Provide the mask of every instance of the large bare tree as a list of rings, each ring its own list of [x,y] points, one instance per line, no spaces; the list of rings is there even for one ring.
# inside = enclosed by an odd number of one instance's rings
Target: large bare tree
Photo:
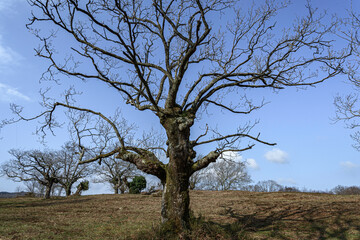
[[[333,49],[336,37],[333,33],[337,30],[337,22],[327,21],[326,16],[307,5],[305,15],[281,23],[277,17],[279,11],[286,11],[287,3],[272,0],[252,4],[248,1],[216,0],[155,0],[149,1],[129,0],[28,0],[33,7],[33,15],[29,27],[41,41],[41,47],[37,49],[37,55],[49,61],[50,65],[44,77],[61,82],[58,72],[68,77],[86,80],[98,80],[120,94],[125,102],[140,111],[150,111],[157,117],[166,135],[166,146],[139,144],[135,141],[128,141],[118,118],[107,116],[99,111],[78,105],[72,100],[77,91],[71,89],[66,93],[63,102],[44,97],[45,111],[36,117],[44,117],[45,121],[40,130],[52,129],[56,124],[55,112],[59,108],[65,108],[83,115],[92,115],[96,118],[93,125],[112,132],[105,135],[113,140],[112,148],[105,144],[109,139],[102,139],[102,131],[95,132],[96,128],[86,128],[94,131],[87,135],[79,128],[76,134],[84,141],[78,141],[82,153],[94,148],[86,146],[85,136],[97,137],[97,153],[88,159],[83,158],[82,163],[100,161],[106,157],[115,156],[136,165],[138,169],[158,177],[164,185],[161,214],[163,223],[168,224],[177,231],[189,228],[189,178],[195,172],[205,168],[227,151],[244,151],[252,148],[257,143],[270,144],[251,132],[253,125],[235,126],[232,132],[222,132],[200,117],[205,110],[214,109],[227,111],[231,114],[249,114],[262,107],[263,103],[256,104],[246,96],[247,90],[270,89],[278,90],[293,86],[310,86],[344,73],[342,65],[351,52],[347,49]],[[201,145],[213,148],[199,160],[195,161],[196,151]],[[166,151],[167,161],[161,161],[155,151]],[[13,110],[24,120],[31,120],[22,116],[20,107],[13,106]],[[201,133],[192,130],[194,124],[205,130]],[[64,45],[64,37],[70,42],[68,46]]]

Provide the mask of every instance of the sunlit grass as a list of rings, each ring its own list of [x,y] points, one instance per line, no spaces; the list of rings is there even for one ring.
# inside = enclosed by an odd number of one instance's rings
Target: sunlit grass
[[[191,193],[192,223],[192,232],[185,234],[192,239],[360,239],[360,196],[343,196],[323,194],[291,193],[254,193],[234,191],[215,192],[207,191],[195,191]],[[0,199],[0,239],[143,239],[176,239],[177,237],[161,230],[159,226],[160,220],[160,197],[137,195],[96,195],[94,196],[86,196],[45,200],[36,198],[28,198]]]

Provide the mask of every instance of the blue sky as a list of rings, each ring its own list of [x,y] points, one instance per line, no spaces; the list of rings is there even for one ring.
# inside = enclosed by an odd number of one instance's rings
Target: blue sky
[[[250,116],[252,120],[260,120],[254,132],[261,132],[262,139],[272,142],[276,142],[278,146],[272,147],[258,144],[251,150],[234,157],[248,162],[250,174],[254,182],[272,179],[281,184],[317,190],[331,189],[337,185],[360,185],[360,153],[351,147],[352,141],[349,136],[352,131],[345,129],[342,123],[333,124],[330,119],[335,115],[335,109],[333,105],[333,98],[338,94],[346,94],[354,91],[353,87],[347,83],[345,77],[337,77],[315,87],[302,90],[293,88],[284,90],[276,94],[269,91],[260,92],[269,104]],[[0,119],[12,117],[8,106],[12,101],[24,106],[26,114],[37,114],[41,109],[39,105],[40,97],[38,93],[39,89],[48,83],[39,84],[39,79],[48,66],[46,61],[36,57],[33,49],[39,46],[37,40],[25,27],[31,10],[25,0],[0,0]],[[38,137],[33,134],[38,122],[22,122],[5,128],[0,132],[0,164],[8,160],[11,156],[7,153],[10,148],[30,149],[43,147],[38,141]],[[86,83],[86,96],[82,99],[89,105],[96,108],[103,108],[107,111],[107,102],[120,103],[122,99],[115,95],[108,94],[108,89],[96,83]],[[121,105],[123,115],[144,129],[149,129],[158,122],[150,113],[138,112],[127,106]],[[346,8],[350,7],[351,1],[334,0],[328,1],[317,0],[312,2],[320,6],[325,4],[329,11],[339,11],[344,14]],[[47,145],[51,148],[59,148],[67,139],[67,133],[58,131],[56,137],[47,138]],[[14,191],[18,185],[5,178],[0,178],[0,191]],[[234,119],[222,112],[216,118],[225,126],[233,123]],[[109,192],[108,186],[97,185],[91,192],[95,193]],[[98,98],[90,97],[100,91],[107,93]],[[289,11],[297,11],[297,5],[293,5]],[[297,1],[296,4],[303,6],[303,1]]]

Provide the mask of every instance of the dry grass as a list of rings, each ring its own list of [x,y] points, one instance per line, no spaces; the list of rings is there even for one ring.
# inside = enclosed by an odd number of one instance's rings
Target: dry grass
[[[191,207],[196,218],[192,223],[193,232],[188,235],[193,239],[360,239],[360,196],[338,196],[322,194],[288,193],[253,193],[234,191],[217,192],[203,191],[193,191],[191,195]],[[30,198],[0,199],[0,239],[102,239],[166,239],[170,237],[159,230],[160,212],[160,197],[137,195],[97,195],[68,198],[57,198],[49,200]]]

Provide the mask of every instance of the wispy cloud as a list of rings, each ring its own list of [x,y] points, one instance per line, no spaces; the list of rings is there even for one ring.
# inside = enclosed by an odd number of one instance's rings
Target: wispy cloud
[[[4,45],[4,44],[2,41],[2,37],[0,34],[0,71],[6,69],[13,67],[13,66],[18,64],[21,60],[22,59],[21,55],[9,47]]]
[[[288,155],[286,152],[281,150],[277,148],[275,148],[267,152],[264,156],[268,161],[275,163],[279,163],[281,164],[288,163],[289,156]]]
[[[1,41],[1,35],[0,37],[0,65],[6,65],[14,63],[19,57],[19,54],[17,53],[9,47],[4,46],[4,45]]]
[[[3,39],[4,39],[6,35],[5,34],[0,32],[0,72],[5,71],[3,70],[11,69],[14,65],[18,65],[22,59],[22,56],[13,49],[6,44]],[[17,6],[17,4],[26,4],[26,1],[22,0],[0,0],[0,14],[4,15],[8,15],[13,14],[15,10],[16,12]],[[1,23],[0,23],[1,26],[3,24]],[[7,20],[10,21],[12,20]]]
[[[9,9],[14,6],[17,2],[21,2],[21,0],[0,0],[0,11],[8,10]],[[24,0],[23,2],[25,2]]]
[[[340,165],[344,168],[348,170],[352,170],[355,169],[360,168],[360,165],[358,164],[356,164],[350,161],[342,161],[344,162],[340,162]]]
[[[17,89],[12,87],[5,84],[0,83],[0,102],[11,102],[16,100],[20,100],[31,101],[31,99],[27,96],[18,91]]]
[[[11,4],[11,0],[0,0],[0,11],[1,11],[8,8]]]
[[[249,168],[255,170],[259,170],[260,168],[258,164],[255,159],[249,158],[246,160],[246,163],[248,167]]]

